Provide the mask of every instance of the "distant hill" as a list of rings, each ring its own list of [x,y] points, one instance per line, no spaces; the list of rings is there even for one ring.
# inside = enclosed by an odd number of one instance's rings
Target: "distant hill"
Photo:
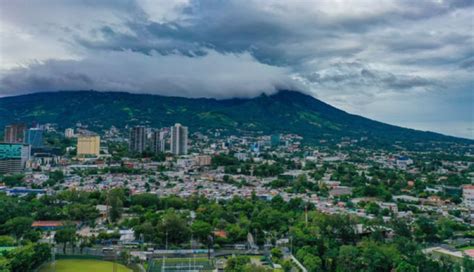
[[[78,121],[96,130],[108,128],[112,125],[122,128],[128,125],[146,124],[152,127],[160,127],[169,126],[177,122],[189,126],[192,131],[221,128],[233,133],[246,132],[261,132],[266,134],[279,133],[294,133],[303,136],[306,141],[315,142],[322,139],[339,140],[342,136],[357,139],[368,137],[369,141],[388,143],[399,141],[408,143],[434,141],[473,143],[473,141],[452,137],[430,132],[425,132],[393,126],[348,113],[331,106],[311,96],[294,91],[281,91],[273,95],[262,95],[254,98],[218,100],[214,99],[196,99],[115,92],[75,91],[65,91],[61,92],[39,93],[4,98],[0,98],[0,126],[15,122],[35,123],[57,123],[60,128],[73,127]]]

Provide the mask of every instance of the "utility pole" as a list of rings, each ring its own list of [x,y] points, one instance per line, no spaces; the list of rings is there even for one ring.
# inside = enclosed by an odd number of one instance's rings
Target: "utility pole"
[[[305,205],[305,222],[307,228],[308,225],[308,217],[307,202]]]

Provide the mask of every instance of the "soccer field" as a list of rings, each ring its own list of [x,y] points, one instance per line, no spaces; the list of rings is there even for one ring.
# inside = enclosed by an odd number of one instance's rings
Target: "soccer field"
[[[52,263],[50,263],[40,269],[39,272],[91,272],[89,271],[98,272],[131,272],[132,270],[120,264],[116,264],[116,270],[114,270],[114,266],[113,262],[94,260],[70,259],[66,259],[62,260],[57,260],[56,262],[55,269],[53,269]]]

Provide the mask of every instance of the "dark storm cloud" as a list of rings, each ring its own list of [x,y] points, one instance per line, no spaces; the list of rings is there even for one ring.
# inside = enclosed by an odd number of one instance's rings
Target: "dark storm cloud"
[[[265,91],[270,93],[281,87],[298,88],[352,112],[364,114],[371,108],[370,117],[389,120],[393,113],[385,101],[389,100],[398,108],[397,102],[416,104],[420,97],[443,101],[452,96],[468,93],[472,87],[472,58],[474,54],[472,25],[473,1],[410,0],[356,0],[352,1],[326,0],[273,0],[269,1],[249,0],[174,0],[66,1],[59,0],[37,1],[20,0],[16,1],[0,0],[0,52],[2,59],[0,70],[0,96],[54,89],[82,89],[117,90],[197,97],[203,96],[223,98],[237,96],[253,96]],[[462,112],[454,103],[445,111]],[[417,115],[417,107],[413,108],[412,115]]]

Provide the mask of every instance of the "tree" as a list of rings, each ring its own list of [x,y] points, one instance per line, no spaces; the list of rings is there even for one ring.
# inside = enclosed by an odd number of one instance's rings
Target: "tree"
[[[155,227],[149,222],[145,222],[145,223],[138,225],[134,227],[135,235],[136,240],[144,238],[142,239],[147,242],[151,242],[155,240],[156,238],[157,231]]]
[[[360,253],[357,247],[349,245],[344,245],[339,248],[339,254],[337,258],[337,271],[340,272],[346,272],[359,271],[360,269],[360,265],[358,262],[359,257]]]
[[[201,241],[206,241],[212,230],[212,226],[208,223],[200,220],[196,220],[191,226],[191,230],[195,238],[197,238]]]
[[[58,243],[63,244],[63,249],[64,255],[66,252],[66,248],[68,243],[74,243],[76,240],[76,232],[75,228],[68,226],[64,228],[57,231],[54,238],[55,242]]]
[[[15,244],[15,239],[13,237],[4,235],[5,236],[0,236],[0,247],[5,247],[14,246]]]
[[[322,262],[320,258],[311,254],[307,254],[303,259],[303,264],[308,271],[312,272],[321,271]]]
[[[109,220],[112,222],[117,222],[117,220],[121,217],[123,209],[123,202],[125,198],[125,195],[123,190],[119,188],[114,188],[116,189],[111,189],[108,193],[107,197],[108,205],[110,205],[109,215]]]
[[[250,258],[247,256],[238,256],[236,257],[232,257],[227,260],[227,265],[225,269],[225,272],[239,272],[244,271],[244,268],[246,264],[250,263]]]
[[[272,258],[275,258],[275,260],[281,259],[283,256],[283,254],[280,248],[273,248],[271,251]]]
[[[16,217],[9,220],[4,224],[3,228],[5,232],[14,235],[17,239],[21,239],[27,232],[31,230],[31,226],[33,222],[33,219],[28,217]]]
[[[436,226],[433,222],[433,221],[426,217],[423,216],[418,218],[415,222],[415,226],[414,235],[416,240],[424,242],[433,242],[439,240],[436,236],[437,230]]]
[[[396,272],[417,272],[417,267],[405,261],[401,261],[396,268]]]
[[[169,210],[164,216],[159,228],[161,234],[165,234],[165,240],[167,233],[167,238],[169,243],[178,244],[188,241],[190,237],[190,230],[188,226],[186,221],[172,210]]]
[[[6,258],[2,256],[0,256],[0,272],[9,272],[11,271],[10,264],[9,260]]]
[[[69,220],[73,220],[84,221],[90,223],[94,223],[95,219],[99,217],[99,211],[93,206],[89,204],[80,204],[74,203],[65,207],[64,210],[65,214],[67,215]]]
[[[143,193],[144,194],[139,194],[131,196],[131,206],[135,205],[139,205],[143,207],[144,208],[149,208],[154,209],[158,208],[160,203],[159,198],[155,194]]]
[[[9,265],[12,272],[32,271],[44,262],[50,258],[50,249],[49,245],[43,243],[39,243],[35,244],[30,243],[25,246],[17,248],[7,253],[7,257],[9,260]],[[1,263],[0,265],[0,272],[1,270]]]

